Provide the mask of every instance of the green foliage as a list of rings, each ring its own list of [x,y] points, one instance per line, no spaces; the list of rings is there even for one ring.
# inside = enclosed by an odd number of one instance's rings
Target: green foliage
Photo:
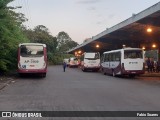
[[[25,14],[13,12],[13,9],[21,8],[19,7],[15,7],[17,8],[11,7],[7,7],[8,3],[12,2],[14,0],[0,0],[0,52],[0,73],[6,72],[13,69],[16,69],[17,65],[17,52],[18,44],[21,43],[28,42],[43,43],[47,45],[47,51],[49,63],[54,64],[61,64],[64,58],[68,58],[73,55],[68,55],[64,54],[66,51],[78,45],[78,43],[74,42],[69,36],[68,34],[64,32],[60,32],[57,37],[53,37],[49,32],[48,28],[44,27],[46,26],[40,25],[36,26],[33,30],[29,29],[27,29],[21,24],[26,21],[28,21],[27,20],[24,15]]]
[[[13,1],[14,0],[0,0],[0,9],[6,9],[7,4]]]
[[[62,64],[64,59],[67,58],[69,58],[75,56],[71,54],[67,54],[61,53],[62,54],[58,53],[53,53],[55,54],[51,53],[47,53],[51,55],[47,55],[50,57],[48,57],[49,61],[49,64],[58,65]]]
[[[58,47],[58,51],[61,52],[65,52],[72,48],[77,46],[78,44],[78,43],[72,40],[67,33],[63,32],[59,32],[58,37],[57,35]]]
[[[24,32],[28,38],[29,40],[30,38],[31,42],[38,43],[43,43],[47,45],[47,51],[53,53],[56,51],[57,43],[58,45],[56,37],[54,37],[51,35],[50,34],[48,31],[48,27],[47,29],[46,27],[42,25],[39,25],[35,27],[34,30],[28,29],[30,30],[24,30]]]
[[[21,30],[20,24],[18,22],[17,16],[14,16],[14,12],[10,10],[7,8],[7,4],[13,0],[0,0],[0,52],[0,72],[4,72],[8,71],[12,69],[15,69],[17,64],[17,55],[16,57],[17,51],[17,47],[20,42],[22,42],[27,41],[27,40],[22,33]]]

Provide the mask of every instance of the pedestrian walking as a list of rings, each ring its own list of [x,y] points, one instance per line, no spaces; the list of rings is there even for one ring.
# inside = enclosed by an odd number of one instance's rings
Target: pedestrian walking
[[[63,67],[64,73],[67,65],[65,61],[63,63]]]

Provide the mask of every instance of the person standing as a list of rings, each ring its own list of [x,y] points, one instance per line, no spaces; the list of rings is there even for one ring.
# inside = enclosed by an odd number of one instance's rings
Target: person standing
[[[67,65],[65,61],[63,63],[63,67],[64,73]]]
[[[146,62],[148,70],[149,73],[151,69],[151,63],[149,57]]]
[[[153,72],[154,72],[154,62],[153,58],[150,58],[150,71]]]
[[[157,61],[156,66],[156,72],[158,73],[160,70],[160,61]]]

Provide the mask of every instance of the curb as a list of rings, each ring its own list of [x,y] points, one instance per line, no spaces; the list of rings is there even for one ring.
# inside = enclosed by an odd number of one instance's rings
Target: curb
[[[153,74],[155,73],[151,74],[146,74],[148,73],[140,75],[140,77],[160,77],[160,73],[158,74]]]
[[[4,88],[10,84],[13,80],[9,80],[6,82],[1,84],[0,82],[0,90],[4,89]]]

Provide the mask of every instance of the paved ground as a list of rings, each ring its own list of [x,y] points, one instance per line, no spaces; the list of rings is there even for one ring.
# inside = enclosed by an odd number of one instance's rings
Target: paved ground
[[[1,90],[10,84],[15,82],[15,77],[5,77],[7,76],[3,77],[5,76],[0,76],[0,90]]]
[[[66,72],[63,71],[61,66],[50,66],[48,69],[48,73],[46,78],[42,78],[37,76],[27,76],[23,78],[18,78],[14,80],[16,82],[9,82],[11,83],[0,91],[0,109],[4,111],[49,111],[110,111],[144,111],[148,110],[155,111],[160,111],[160,77],[136,77],[135,79],[131,79],[127,77],[115,77],[104,75],[100,73],[92,72],[83,72],[79,69],[75,68],[67,68]],[[109,118],[114,120],[115,119],[121,120],[121,118]],[[95,118],[84,118],[87,119],[97,119]],[[106,119],[105,117],[100,119]],[[136,118],[130,118],[134,120]],[[84,119],[82,118],[76,118],[79,119]],[[66,119],[71,119],[70,117]],[[124,118],[128,120],[129,118]]]

